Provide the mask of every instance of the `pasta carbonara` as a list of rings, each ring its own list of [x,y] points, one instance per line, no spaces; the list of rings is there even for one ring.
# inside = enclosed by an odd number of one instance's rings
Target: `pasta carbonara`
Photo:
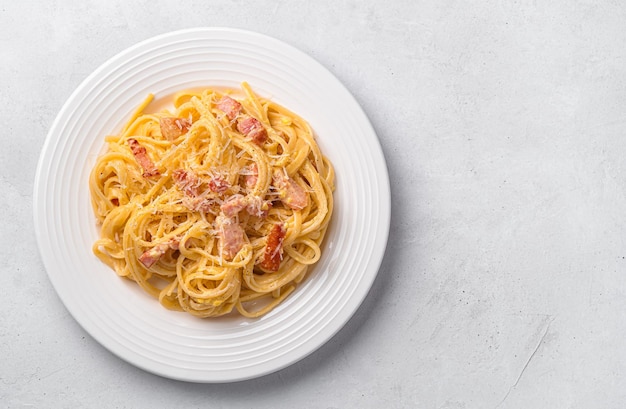
[[[308,268],[320,259],[320,247],[329,223],[333,208],[334,172],[330,162],[320,151],[309,125],[300,117],[277,104],[258,97],[245,82],[240,90],[221,91],[214,89],[181,92],[173,97],[173,107],[156,113],[143,113],[154,98],[149,95],[119,135],[106,137],[107,151],[98,158],[90,176],[90,189],[93,209],[101,229],[101,236],[93,245],[94,254],[122,277],[132,280],[168,309],[186,311],[198,317],[217,317],[235,310],[247,317],[257,317],[267,313],[284,300],[306,276]]]

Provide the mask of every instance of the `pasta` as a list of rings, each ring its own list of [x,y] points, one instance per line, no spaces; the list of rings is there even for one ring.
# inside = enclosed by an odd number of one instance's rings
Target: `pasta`
[[[185,311],[199,317],[215,317],[237,312],[245,317],[259,317],[270,311],[284,300],[306,276],[309,269],[321,256],[321,247],[333,210],[334,171],[331,163],[320,151],[309,126],[302,118],[279,105],[256,95],[247,83],[243,83],[240,91],[211,89],[184,91],[173,96],[173,107],[154,113],[144,113],[153,100],[152,94],[142,103],[120,134],[106,137],[107,151],[97,159],[90,176],[89,184],[93,209],[101,230],[100,236],[93,245],[93,253],[120,276],[133,281],[168,309]]]

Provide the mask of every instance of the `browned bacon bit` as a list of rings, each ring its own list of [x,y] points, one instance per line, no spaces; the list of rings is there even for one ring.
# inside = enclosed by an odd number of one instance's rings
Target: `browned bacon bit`
[[[216,219],[216,225],[218,233],[219,245],[220,252],[222,257],[228,260],[233,259],[243,246],[245,241],[245,233],[242,227],[237,222],[230,218],[220,214]]]
[[[181,190],[188,196],[193,197],[197,197],[199,193],[199,188],[202,182],[193,172],[181,169],[177,169],[171,174],[177,187]]]
[[[283,224],[279,223],[274,225],[268,236],[264,254],[260,265],[264,270],[274,272],[278,270],[282,259],[283,246],[283,242],[286,234],[286,230]]]
[[[224,112],[229,119],[232,120],[238,116],[241,111],[242,107],[240,103],[229,96],[225,95],[220,100],[217,104],[217,108]]]
[[[246,170],[247,170],[246,174],[244,176],[244,181],[247,188],[250,189],[254,188],[258,180],[258,168],[257,164],[254,162],[248,166]]]
[[[113,198],[110,200],[113,205],[115,206],[119,206],[119,199],[117,198]]]
[[[274,174],[274,182],[275,186],[278,190],[281,201],[288,207],[296,210],[300,210],[306,207],[308,203],[308,197],[306,191],[292,179],[287,176],[281,171],[277,170]]]
[[[169,140],[173,140],[186,133],[187,133],[192,124],[190,119],[181,118],[175,117],[163,117],[159,121],[161,132],[164,137]]]
[[[223,193],[230,188],[230,184],[226,179],[219,175],[215,176],[211,176],[213,177],[209,180],[208,185],[210,190],[216,193]]]
[[[252,141],[259,145],[266,141],[267,137],[267,133],[260,121],[253,117],[247,116],[238,121],[237,126],[238,131],[252,139]]]
[[[143,175],[146,178],[148,178],[161,175],[159,171],[149,157],[145,148],[146,147],[141,146],[136,139],[130,138],[128,141],[129,146],[138,163],[144,170]]]
[[[166,252],[169,249],[177,250],[179,247],[179,239],[172,239],[167,242],[159,244],[146,251],[139,257],[139,261],[147,268],[149,268],[157,262]]]

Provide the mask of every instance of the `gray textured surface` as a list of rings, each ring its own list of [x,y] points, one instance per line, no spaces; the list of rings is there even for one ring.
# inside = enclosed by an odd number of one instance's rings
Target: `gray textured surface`
[[[0,101],[3,107],[0,159],[0,270],[3,280],[0,302],[0,407],[76,408],[81,407],[288,408],[623,408],[626,401],[626,170],[623,159],[626,154],[626,5],[617,1],[494,2],[406,1],[388,2],[265,2],[261,1],[163,2],[86,1],[71,7],[62,2],[4,2],[0,7]],[[159,33],[192,26],[227,26],[243,28],[271,35],[303,50],[329,68],[359,100],[377,130],[388,164],[392,186],[392,225],[388,249],[373,290],[355,316],[339,334],[308,358],[280,372],[256,380],[223,385],[184,384],[150,375],[114,357],[81,329],[65,309],[50,284],[35,247],[32,217],[33,178],[40,149],[53,119],[74,88],[101,63],[128,46]]]

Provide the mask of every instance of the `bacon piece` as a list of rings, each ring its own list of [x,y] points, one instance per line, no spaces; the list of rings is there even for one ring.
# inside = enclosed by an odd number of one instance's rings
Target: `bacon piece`
[[[241,112],[242,106],[239,102],[228,96],[224,95],[217,104],[217,108],[224,112],[229,119],[232,120],[236,118],[239,114]]]
[[[252,141],[259,145],[266,141],[267,137],[267,133],[260,121],[253,117],[249,116],[245,116],[245,117],[239,120],[237,124],[237,128],[239,132],[243,134],[252,139]]]
[[[240,194],[234,194],[227,199],[221,206],[220,208],[226,217],[235,217],[240,212],[245,209],[250,215],[263,218],[267,216],[271,206],[271,202],[263,200],[260,196],[244,196]]]
[[[159,123],[162,135],[167,139],[171,141],[188,132],[189,128],[191,127],[192,123],[190,119],[181,118],[177,117],[164,117],[160,119]]]
[[[115,206],[119,206],[119,199],[117,198],[113,198],[110,200],[113,205]]]
[[[224,215],[219,215],[216,219],[216,225],[218,233],[219,245],[220,252],[223,258],[230,260],[240,251],[244,244],[245,240],[245,233],[241,225],[231,218]]]
[[[172,176],[177,187],[184,192],[187,196],[192,197],[197,197],[199,194],[199,188],[202,182],[193,172],[181,169],[178,169],[173,172]]]
[[[243,195],[239,194],[234,194],[227,199],[220,207],[223,213],[228,217],[234,217],[248,205],[248,200]]]
[[[172,176],[175,182],[175,184],[189,196],[193,197],[198,196],[200,192],[199,189],[203,182],[196,174],[191,171],[180,169],[178,169],[173,172]],[[230,188],[230,182],[220,175],[216,175],[211,177],[207,184],[210,190],[216,193],[223,193]]]
[[[281,171],[277,170],[274,174],[274,185],[278,190],[281,201],[288,207],[296,210],[300,210],[306,207],[308,203],[308,196],[306,191],[292,179],[287,176]]]
[[[282,259],[283,243],[286,233],[286,229],[282,223],[278,223],[273,226],[268,236],[264,254],[260,265],[264,270],[274,272],[278,270]]]
[[[129,146],[135,158],[138,163],[144,170],[143,175],[146,178],[154,177],[160,175],[159,171],[149,157],[145,148],[139,144],[139,143],[136,139],[130,138],[128,141]]]
[[[173,172],[172,176],[177,187],[185,193],[182,203],[184,206],[193,211],[198,211],[204,213],[217,213],[217,208],[218,198],[213,193],[222,193],[229,188],[228,182],[224,179],[220,177],[213,177],[207,184],[209,189],[201,193],[201,188],[203,181],[193,172],[188,170],[178,169]]]
[[[254,188],[258,180],[258,166],[255,161],[246,168],[246,172],[244,175],[244,181],[247,188],[250,189]]]
[[[220,175],[215,175],[217,176],[212,176],[208,183],[208,186],[210,190],[216,193],[223,193],[230,188],[230,184],[225,178]]]
[[[179,247],[179,239],[172,239],[167,242],[159,244],[146,251],[139,257],[139,261],[147,268],[149,268],[157,262],[166,252],[169,249],[177,250]]]

